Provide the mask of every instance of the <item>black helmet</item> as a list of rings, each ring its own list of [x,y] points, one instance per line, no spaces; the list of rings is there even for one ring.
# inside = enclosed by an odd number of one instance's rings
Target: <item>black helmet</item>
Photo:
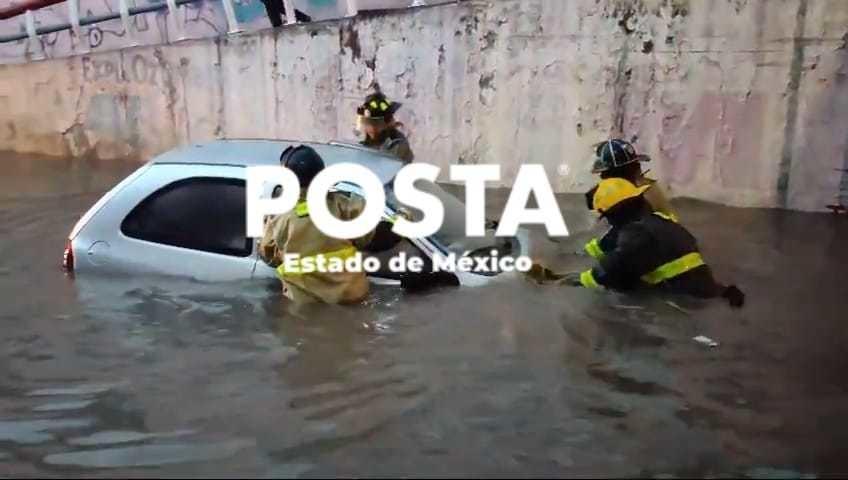
[[[598,173],[636,162],[646,162],[650,160],[649,156],[637,154],[635,149],[632,144],[626,141],[618,139],[613,139],[596,144],[596,158],[593,165],[592,172]]]
[[[381,120],[391,116],[403,105],[398,102],[391,102],[383,93],[374,93],[367,97],[362,105],[357,108],[357,114],[361,116],[366,120]]]
[[[281,165],[291,170],[298,178],[301,188],[307,188],[315,177],[325,168],[325,164],[319,154],[311,147],[304,145],[290,146],[283,151],[280,158]]]

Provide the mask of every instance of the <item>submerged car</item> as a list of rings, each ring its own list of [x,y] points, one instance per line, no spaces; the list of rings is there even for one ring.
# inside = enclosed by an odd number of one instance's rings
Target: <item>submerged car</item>
[[[101,272],[189,277],[201,281],[229,281],[254,278],[275,278],[275,271],[259,258],[257,240],[246,237],[246,167],[257,165],[278,165],[281,152],[292,144],[305,144],[314,148],[328,165],[345,162],[361,165],[372,171],[384,185],[386,196],[381,232],[388,233],[391,220],[402,206],[396,201],[392,188],[394,177],[404,164],[395,158],[359,146],[340,143],[316,143],[279,140],[220,140],[176,149],[160,155],[138,169],[105,194],[80,219],[70,233],[64,254],[63,267],[76,273]],[[526,255],[526,231],[513,238],[497,238],[490,230],[485,237],[465,237],[465,209],[463,203],[436,184],[429,183],[423,189],[438,197],[445,205],[445,220],[441,229],[434,236],[387,242],[378,238],[373,243],[386,245],[362,253],[380,258],[381,270],[368,275],[374,283],[400,283],[399,274],[389,271],[388,259],[400,253],[421,257],[430,266],[435,254],[480,257]],[[481,284],[499,272],[486,271],[456,272],[462,285]],[[358,186],[341,182],[335,188],[350,195],[361,195]]]

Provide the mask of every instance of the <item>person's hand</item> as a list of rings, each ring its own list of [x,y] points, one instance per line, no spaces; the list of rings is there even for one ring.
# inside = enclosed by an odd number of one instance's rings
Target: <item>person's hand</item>
[[[564,275],[562,282],[567,285],[578,287],[582,286],[581,277],[581,272],[569,272]]]
[[[404,207],[398,207],[397,210],[396,216],[398,217],[402,217],[408,221],[413,221],[414,217],[411,211],[408,209]]]
[[[449,286],[457,287],[461,284],[459,279],[454,273],[442,271],[436,272],[410,272],[404,273],[401,277],[401,287],[405,290],[411,292],[422,292],[436,287]]]
[[[736,285],[732,285],[725,288],[722,294],[723,297],[728,300],[731,307],[736,308],[740,308],[744,306],[745,302],[745,295]]]

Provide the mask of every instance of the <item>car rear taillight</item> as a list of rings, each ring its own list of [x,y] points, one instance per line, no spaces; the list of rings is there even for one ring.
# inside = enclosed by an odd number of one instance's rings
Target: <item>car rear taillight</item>
[[[72,243],[70,239],[69,239],[66,244],[63,254],[63,258],[62,265],[65,270],[69,271],[73,271],[74,267],[74,258],[73,254]]]

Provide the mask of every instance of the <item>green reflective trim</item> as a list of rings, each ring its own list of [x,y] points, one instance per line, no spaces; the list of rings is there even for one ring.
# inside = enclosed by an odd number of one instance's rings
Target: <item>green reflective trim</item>
[[[276,269],[276,273],[278,277],[278,278],[283,279],[287,276],[296,275],[300,273],[289,272],[291,271],[287,272],[284,266],[284,264],[280,264]]]
[[[599,239],[593,239],[585,245],[585,251],[592,257],[597,260],[601,260],[605,255],[600,245]]]
[[[298,217],[305,217],[309,215],[309,211],[307,203],[305,201],[301,201],[296,204],[295,208],[295,212]]]
[[[641,277],[643,281],[651,285],[655,285],[678,276],[705,264],[700,254],[695,252],[683,256],[677,259],[667,263],[659,267],[653,271]]]
[[[664,212],[655,211],[653,214],[660,217],[664,219],[675,223],[679,223],[677,218],[676,215],[664,213]]]
[[[294,268],[286,270],[286,263],[284,262],[277,267],[276,271],[279,278],[284,279],[285,277],[296,276],[315,272],[314,268],[312,269],[306,269],[303,264],[310,263],[314,266],[317,265],[319,257],[323,257],[327,260],[335,258],[345,260],[357,254],[357,248],[350,246],[338,250],[316,255],[301,257]]]
[[[601,288],[600,286],[594,278],[590,269],[581,273],[580,277],[580,281],[582,285],[586,288],[591,288],[596,289]]]

